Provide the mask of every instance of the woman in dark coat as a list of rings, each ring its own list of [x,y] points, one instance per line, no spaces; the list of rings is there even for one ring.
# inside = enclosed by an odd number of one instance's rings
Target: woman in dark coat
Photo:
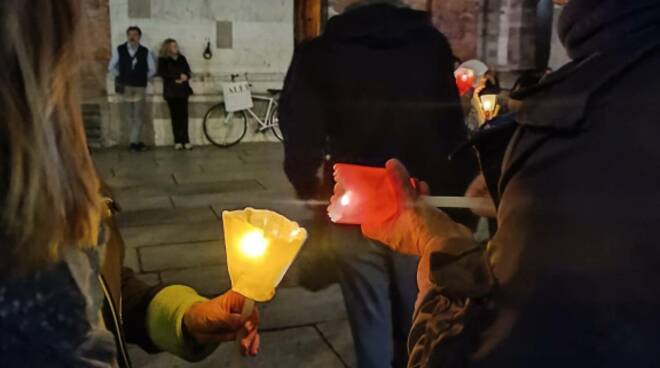
[[[193,92],[189,84],[191,76],[191,69],[185,57],[180,53],[176,40],[172,39],[166,39],[161,46],[158,69],[159,74],[163,79],[163,95],[168,104],[172,121],[172,126],[175,144],[174,149],[179,150],[184,149],[189,150],[193,147],[189,140],[188,127],[188,101],[189,97]]]

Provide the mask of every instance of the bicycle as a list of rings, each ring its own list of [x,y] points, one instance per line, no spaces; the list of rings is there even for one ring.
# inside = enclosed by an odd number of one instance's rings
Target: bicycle
[[[269,95],[252,95],[251,90],[252,85],[249,81],[247,73],[245,73],[245,82],[235,82],[240,74],[231,74],[231,83],[223,85],[224,101],[213,106],[206,112],[203,123],[203,130],[206,137],[211,143],[219,147],[226,148],[237,144],[245,137],[248,127],[248,114],[254,118],[258,124],[255,133],[264,133],[270,130],[278,140],[283,141],[283,136],[279,127],[278,106],[276,99],[282,90],[268,88]],[[259,117],[253,110],[254,101],[267,101],[266,111],[264,117]]]

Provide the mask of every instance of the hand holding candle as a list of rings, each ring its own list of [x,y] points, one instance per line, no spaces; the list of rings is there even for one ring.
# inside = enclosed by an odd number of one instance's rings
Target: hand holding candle
[[[254,302],[265,302],[273,299],[277,287],[307,238],[307,232],[296,223],[272,211],[248,209],[237,211],[223,211],[223,220],[228,266],[233,291],[245,297],[245,301],[242,308],[242,318],[248,318],[253,312]],[[236,354],[232,361],[232,367],[238,367],[243,366],[240,354]],[[239,344],[245,339],[245,335],[239,335],[237,339],[239,346],[237,353],[245,348]]]
[[[406,203],[405,197],[398,193],[396,185],[387,169],[344,164],[335,164],[334,177],[336,184],[333,196],[328,207],[328,215],[334,223],[361,225],[382,223],[398,215]],[[466,208],[486,210],[491,211],[494,207],[490,199],[469,197],[435,197],[423,196],[418,199],[434,207],[451,208]],[[419,184],[415,179],[409,178],[407,185],[418,191]]]
[[[395,251],[402,253],[416,255],[422,255],[430,249],[435,249],[442,246],[443,239],[461,237],[471,237],[471,231],[464,226],[454,222],[443,212],[428,204],[421,194],[429,193],[426,185],[415,186],[404,166],[398,160],[389,160],[384,171],[389,181],[388,187],[393,191],[390,195],[398,201],[394,215],[380,222],[368,221],[361,223],[364,235],[375,240],[382,242]],[[329,209],[329,213],[337,203],[338,194],[345,190],[341,182],[336,187],[335,195]],[[367,213],[363,219],[368,219],[380,218],[380,216],[374,217]]]

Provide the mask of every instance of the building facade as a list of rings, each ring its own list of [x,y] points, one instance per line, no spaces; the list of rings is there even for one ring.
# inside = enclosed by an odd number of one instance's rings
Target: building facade
[[[144,33],[142,43],[152,51],[152,56],[156,57],[162,41],[167,38],[176,39],[191,65],[193,73],[192,86],[195,92],[190,101],[190,136],[194,144],[206,144],[202,129],[203,115],[212,105],[221,101],[222,83],[230,80],[230,75],[247,73],[255,92],[281,87],[294,47],[294,30],[298,21],[294,11],[298,1],[315,1],[323,4],[323,16],[332,16],[334,7],[341,0],[82,0],[85,24],[82,78],[84,102],[83,111],[91,145],[110,146],[126,144],[127,128],[122,122],[119,98],[114,93],[113,82],[107,71],[107,64],[113,49],[125,41],[125,31],[128,26],[139,25]],[[435,24],[449,39],[456,56],[463,60],[479,57],[498,71],[515,71],[528,69],[534,66],[535,9],[537,0],[405,0],[412,7],[429,11]],[[168,145],[173,142],[167,107],[161,95],[162,83],[155,77],[148,86],[148,109],[145,135],[147,144]],[[251,141],[272,140],[272,135],[255,133],[250,128],[246,139]],[[208,45],[214,56],[207,60],[203,55]],[[553,63],[560,64],[565,57],[553,55]],[[265,106],[257,104],[254,108],[258,114]]]

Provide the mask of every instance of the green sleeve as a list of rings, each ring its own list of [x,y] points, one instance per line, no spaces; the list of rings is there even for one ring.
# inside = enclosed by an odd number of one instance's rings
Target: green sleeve
[[[189,361],[197,361],[202,359],[215,349],[218,345],[206,346],[201,346],[196,344],[186,337],[183,328],[183,317],[187,310],[193,305],[197,303],[209,300],[197,294],[195,290],[189,287],[181,285],[173,285],[163,289],[153,298],[148,307],[147,314],[147,330],[151,339],[158,348],[176,355]]]

